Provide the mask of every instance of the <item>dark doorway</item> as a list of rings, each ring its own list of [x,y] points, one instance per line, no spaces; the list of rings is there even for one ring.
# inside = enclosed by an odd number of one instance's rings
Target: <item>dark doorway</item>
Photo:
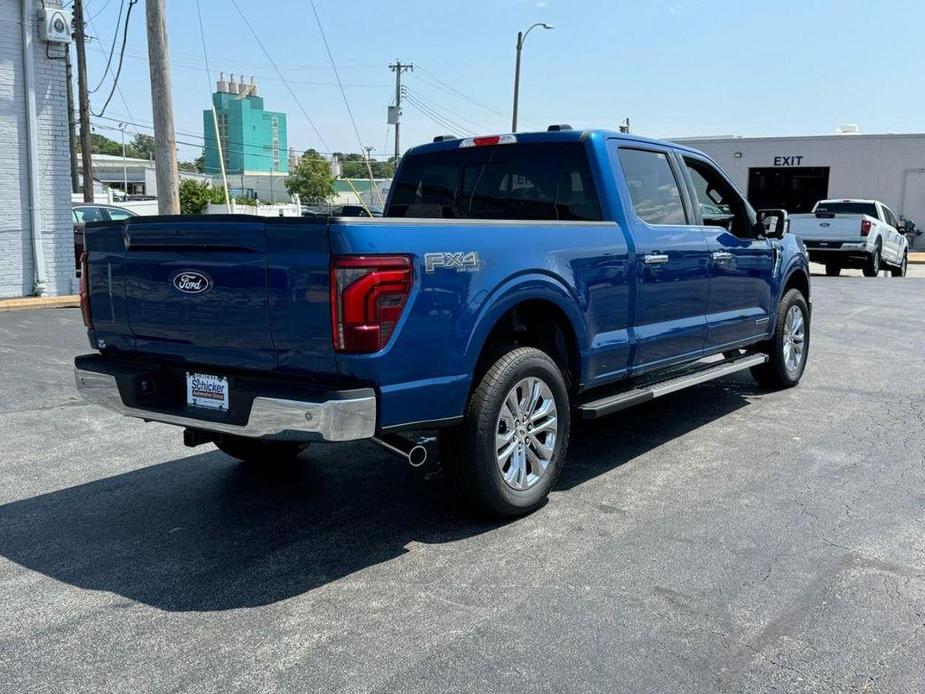
[[[829,167],[808,167],[774,168],[749,168],[748,193],[748,200],[756,209],[767,208],[782,208],[791,213],[803,213],[810,212],[815,203],[828,197]]]

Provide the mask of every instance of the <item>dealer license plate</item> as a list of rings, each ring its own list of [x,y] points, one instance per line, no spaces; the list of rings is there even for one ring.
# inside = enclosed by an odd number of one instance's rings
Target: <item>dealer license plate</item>
[[[227,411],[229,406],[229,388],[227,378],[218,376],[196,373],[186,373],[187,404],[190,406],[214,410]]]

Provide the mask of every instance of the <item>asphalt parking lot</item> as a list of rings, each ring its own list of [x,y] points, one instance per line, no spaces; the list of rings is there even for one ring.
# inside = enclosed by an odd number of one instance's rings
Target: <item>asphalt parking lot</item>
[[[71,359],[88,350],[78,310],[0,312],[0,692],[133,692],[407,691],[412,692],[925,691],[925,279],[815,278],[811,357],[802,385],[786,392],[764,393],[743,375],[698,387],[574,430],[569,462],[548,504],[530,517],[504,524],[472,522],[447,502],[440,477],[413,470],[369,443],[313,447],[299,464],[253,471],[209,447],[185,449],[175,428],[126,419],[81,402],[72,385]]]

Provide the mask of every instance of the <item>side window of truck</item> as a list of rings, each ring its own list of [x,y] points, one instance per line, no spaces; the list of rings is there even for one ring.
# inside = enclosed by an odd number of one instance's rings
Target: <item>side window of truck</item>
[[[684,156],[684,161],[693,186],[696,198],[695,203],[700,208],[704,226],[720,226],[736,236],[744,238],[753,236],[748,212],[742,198],[720,173],[707,163]]]
[[[895,229],[898,228],[898,223],[894,215],[890,209],[884,206],[883,210],[886,223]]]
[[[678,185],[666,154],[654,151],[626,148],[619,148],[620,162],[633,204],[633,211],[640,220],[652,225],[684,225],[688,224]]]

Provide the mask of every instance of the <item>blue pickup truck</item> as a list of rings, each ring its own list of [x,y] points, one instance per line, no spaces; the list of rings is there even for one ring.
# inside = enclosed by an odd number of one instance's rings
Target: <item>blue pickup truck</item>
[[[417,466],[428,453],[408,432],[437,430],[440,463],[457,491],[474,507],[499,515],[525,514],[543,502],[565,462],[571,417],[597,418],[704,381],[746,369],[766,388],[796,386],[805,368],[810,336],[810,281],[806,251],[798,238],[786,233],[786,212],[753,210],[713,161],[694,149],[613,132],[553,126],[546,132],[461,139],[444,137],[410,150],[400,163],[382,218],[260,218],[244,216],[142,217],[87,226],[81,303],[93,353],[75,359],[77,387],[87,399],[132,417],[183,426],[186,445],[213,444],[238,460],[296,457],[310,442],[371,439]]]

